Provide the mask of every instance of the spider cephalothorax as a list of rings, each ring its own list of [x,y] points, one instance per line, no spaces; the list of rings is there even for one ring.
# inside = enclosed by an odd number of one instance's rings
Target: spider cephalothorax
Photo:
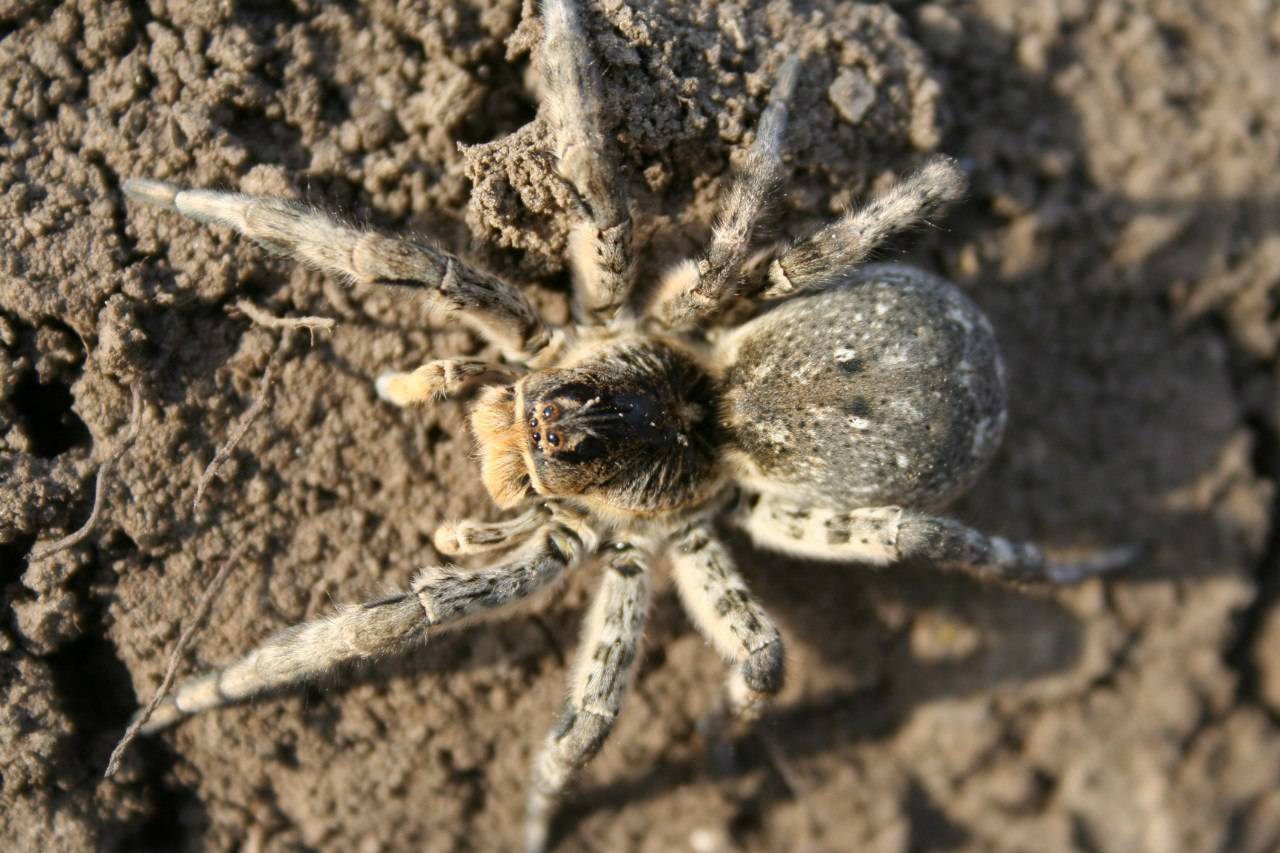
[[[487,389],[473,409],[472,421],[479,445],[486,485],[499,506],[514,507],[531,492],[547,497],[572,498],[606,515],[651,517],[692,508],[707,499],[716,486],[722,440],[717,383],[693,355],[675,343],[648,336],[629,335],[584,346],[565,360],[565,365],[528,374],[509,387]]]
[[[458,313],[500,350],[503,363],[450,358],[377,379],[379,396],[401,406],[481,387],[471,417],[484,482],[498,506],[522,512],[498,524],[462,521],[441,525],[434,543],[445,554],[507,553],[483,568],[430,565],[403,591],[279,633],[237,663],[183,684],[157,711],[147,729],[323,673],[343,661],[388,653],[469,617],[525,598],[597,554],[602,584],[585,622],[566,707],[534,764],[527,814],[525,846],[542,850],[555,804],[572,776],[600,747],[619,712],[644,625],[649,563],[666,553],[675,585],[694,622],[732,667],[716,718],[753,718],[783,682],[782,639],[746,586],[713,527],[718,518],[742,528],[759,544],[812,558],[886,564],[913,556],[994,577],[1069,582],[1122,562],[1120,552],[1075,565],[1050,564],[1034,546],[993,537],[931,513],[971,485],[995,450],[1006,422],[1003,372],[991,325],[963,294],[940,278],[904,266],[858,266],[884,237],[922,220],[961,194],[965,182],[954,161],[939,157],[882,195],[760,263],[748,263],[753,227],[783,173],[781,154],[788,105],[800,63],[793,56],[776,67],[774,89],[705,254],[676,267],[646,295],[630,291],[631,223],[600,116],[600,83],[570,0],[545,0],[540,60],[544,105],[560,170],[576,198],[569,259],[575,276],[575,322],[570,328],[551,328],[513,286],[423,242],[355,230],[316,210],[285,200],[177,188],[147,179],[127,182],[129,197],[237,229],[265,246],[355,282],[420,289]],[[758,311],[737,327],[715,329],[731,303]]]

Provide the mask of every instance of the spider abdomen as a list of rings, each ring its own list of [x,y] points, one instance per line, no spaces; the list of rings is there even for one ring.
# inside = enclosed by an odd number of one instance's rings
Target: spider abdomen
[[[733,332],[719,347],[725,372],[724,417],[743,483],[753,489],[837,508],[896,505],[926,508],[941,506],[971,486],[998,446],[1006,418],[1003,367],[990,323],[965,295],[944,279],[905,266],[886,264],[863,267],[841,284],[781,304]]]

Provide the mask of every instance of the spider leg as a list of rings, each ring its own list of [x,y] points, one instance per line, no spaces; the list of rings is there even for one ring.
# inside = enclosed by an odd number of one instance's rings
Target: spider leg
[[[672,576],[686,610],[701,633],[732,667],[716,708],[704,721],[703,728],[718,764],[725,766],[733,764],[723,733],[726,725],[734,719],[751,723],[760,717],[769,699],[782,688],[785,671],[784,650],[780,631],[750,592],[727,550],[716,536],[710,524],[704,521],[690,526],[673,540],[671,554]]]
[[[838,281],[866,259],[873,249],[891,235],[927,219],[964,194],[967,182],[957,163],[949,157],[939,156],[933,158],[916,172],[873,199],[863,207],[852,210],[808,237],[790,246],[770,264],[768,285],[758,298],[774,298],[823,287]]]
[[[581,639],[572,670],[569,698],[558,722],[551,731],[533,764],[524,831],[526,851],[545,850],[556,806],[573,775],[598,753],[618,714],[637,654],[648,606],[647,555],[626,546],[604,562],[602,582],[584,622]]]
[[[1080,562],[1065,563],[1049,561],[1035,545],[987,535],[954,520],[914,510],[891,506],[840,511],[800,505],[765,496],[754,503],[747,502],[735,520],[749,533],[757,544],[808,558],[860,562],[881,566],[909,559],[924,559],[942,568],[962,570],[983,577],[991,577],[1018,582],[1077,583],[1091,576],[1126,567],[1139,555],[1136,548],[1105,549]]]
[[[446,523],[437,528],[433,537],[433,543],[438,551],[451,556],[476,554],[505,549],[526,538],[546,522],[549,512],[545,506],[537,506],[517,517],[493,523],[487,523],[466,519]]]
[[[123,190],[129,198],[173,210],[198,221],[231,227],[268,249],[292,257],[325,272],[357,282],[426,289],[448,307],[460,313],[513,361],[525,362],[549,343],[551,336],[542,319],[517,289],[489,274],[471,268],[452,255],[421,242],[392,238],[370,231],[353,228],[320,211],[292,200],[204,190],[187,190],[154,180],[132,179],[126,182]]]
[[[758,717],[768,698],[781,689],[784,676],[783,643],[778,629],[747,588],[745,581],[735,567],[728,551],[715,535],[708,522],[703,521],[690,526],[674,540],[671,555],[672,575],[682,602],[697,628],[733,668],[725,687],[725,699],[728,711],[735,716],[753,719]]]
[[[706,254],[697,260],[687,260],[666,274],[658,287],[652,313],[667,328],[681,328],[693,325],[715,311],[738,290],[741,268],[748,255],[754,228],[782,176],[782,140],[786,126],[789,101],[793,92],[799,65],[798,57],[792,55],[782,65],[757,129],[755,139],[723,205]]]
[[[376,381],[376,389],[379,397],[400,407],[456,396],[474,385],[488,381],[508,382],[514,381],[515,373],[506,366],[489,362],[456,358],[429,361],[411,372],[389,372],[381,374]]]
[[[573,0],[546,0],[543,5],[543,38],[540,68],[546,114],[554,136],[554,151],[560,173],[575,188],[579,203],[570,237],[570,263],[573,268],[581,322],[599,325],[609,321],[628,297],[632,226],[615,155],[603,129],[602,106],[604,93]]]
[[[195,714],[251,698],[262,693],[317,677],[345,661],[376,658],[401,650],[411,643],[424,640],[433,626],[453,626],[468,618],[522,599],[553,582],[576,563],[586,550],[580,537],[563,526],[550,525],[524,547],[497,565],[476,571],[450,566],[428,567],[418,574],[407,590],[355,605],[342,606],[335,614],[284,629],[232,665],[185,681],[156,710],[143,729],[147,733],[163,729]]]

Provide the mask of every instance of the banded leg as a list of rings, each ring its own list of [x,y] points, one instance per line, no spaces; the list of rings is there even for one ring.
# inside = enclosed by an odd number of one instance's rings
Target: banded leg
[[[734,566],[731,557],[707,522],[699,522],[682,533],[674,540],[671,552],[672,575],[683,604],[697,628],[732,667],[724,689],[723,710],[727,715],[751,721],[758,718],[769,698],[781,689],[784,677],[783,645],[778,629],[749,591],[744,580]]]
[[[707,253],[700,259],[686,261],[667,274],[659,286],[652,314],[669,329],[692,326],[716,310],[737,292],[742,264],[747,258],[754,228],[783,173],[781,153],[788,112],[788,104],[794,89],[799,63],[793,55],[782,66],[742,169],[723,204]]]
[[[913,558],[924,559],[944,568],[965,570],[977,575],[1008,580],[1068,584],[1129,565],[1138,556],[1137,548],[1120,548],[1101,550],[1088,559],[1072,563],[1049,562],[1036,546],[984,534],[954,520],[900,507],[865,508],[843,511],[799,505],[766,496],[744,504],[736,520],[759,545],[814,559],[861,562],[881,566]]]
[[[508,367],[488,362],[454,358],[430,361],[410,372],[388,372],[380,375],[376,381],[376,389],[380,398],[401,407],[456,396],[470,387],[485,381],[514,381],[515,373]]]
[[[423,288],[467,320],[514,361],[525,362],[549,343],[551,336],[541,318],[518,290],[493,276],[467,266],[456,257],[423,243],[390,237],[349,227],[324,213],[292,200],[203,190],[184,190],[156,180],[132,179],[125,183],[124,192],[130,198],[176,211],[198,221],[231,227],[268,249],[294,258],[322,271],[357,282]]]
[[[554,135],[554,151],[561,175],[573,186],[579,199],[569,249],[582,323],[597,324],[609,321],[628,297],[632,227],[616,158],[603,127],[603,90],[573,0],[545,0],[543,7],[543,38],[540,69],[546,115]]]
[[[821,288],[840,280],[866,259],[873,249],[891,235],[927,219],[964,194],[967,182],[957,163],[949,157],[937,156],[919,170],[861,208],[855,209],[784,251],[770,266],[769,283],[759,298],[781,297],[806,290]]]
[[[579,560],[585,550],[580,539],[565,527],[551,526],[508,559],[492,567],[473,571],[451,566],[425,568],[412,582],[409,590],[378,598],[359,605],[345,605],[331,616],[296,625],[277,633],[236,663],[182,683],[157,709],[142,731],[155,732],[194,714],[238,702],[268,691],[312,679],[349,660],[377,658],[400,650],[409,644],[424,639],[432,626],[453,626],[468,618],[519,600],[552,583]]]
[[[638,651],[647,609],[647,558],[631,547],[611,554],[603,565],[603,580],[587,615],[572,671],[569,698],[557,724],[549,734],[533,765],[525,824],[525,847],[531,852],[545,850],[556,806],[573,775],[598,753],[619,712]]]

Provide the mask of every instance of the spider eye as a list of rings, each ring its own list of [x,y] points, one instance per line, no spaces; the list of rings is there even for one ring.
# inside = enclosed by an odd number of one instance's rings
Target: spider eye
[[[559,446],[560,442],[559,436],[555,433],[547,433],[547,439],[548,443],[555,447]]]

